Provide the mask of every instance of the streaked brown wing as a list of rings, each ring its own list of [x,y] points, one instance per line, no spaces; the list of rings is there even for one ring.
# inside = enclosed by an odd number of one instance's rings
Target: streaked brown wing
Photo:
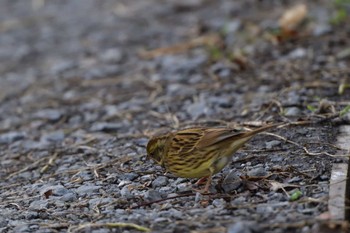
[[[226,140],[242,139],[246,138],[250,138],[259,133],[278,126],[284,124],[282,123],[278,123],[276,124],[272,124],[268,125],[249,131],[247,131],[243,129],[238,129],[216,128],[209,128],[205,130],[203,136],[200,140],[197,145],[197,148],[201,148],[214,145],[215,144],[223,142]]]
[[[241,137],[246,131],[242,130],[238,130],[222,128],[210,128],[206,129],[203,136],[200,140],[197,145],[198,148],[202,148],[216,144],[224,141],[227,139],[231,139],[237,136],[237,137]]]
[[[184,154],[189,153],[195,149],[200,141],[204,134],[204,128],[190,128],[192,129],[187,129],[181,130],[176,133],[172,139],[171,145],[169,149],[169,154]]]

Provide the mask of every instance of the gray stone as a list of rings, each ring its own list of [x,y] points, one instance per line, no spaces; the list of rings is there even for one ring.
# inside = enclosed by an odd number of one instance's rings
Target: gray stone
[[[41,189],[40,191],[40,195],[46,195],[44,194],[51,190],[53,196],[62,196],[68,193],[72,193],[73,192],[69,190],[64,187],[65,186],[60,185],[57,185],[53,186],[47,186]]]
[[[9,132],[1,134],[0,135],[0,144],[8,144],[22,139],[26,137],[26,133],[22,132],[11,131],[13,132]]]
[[[301,229],[301,233],[305,233],[316,232],[322,232],[320,230],[314,231],[313,232],[310,228],[310,226],[305,226]]]
[[[213,200],[212,205],[215,207],[220,208],[224,208],[226,206],[226,202],[225,200],[221,198],[222,199],[217,199]]]
[[[328,33],[331,32],[332,28],[329,24],[316,24],[313,29],[313,34],[315,37],[319,37]]]
[[[259,177],[263,177],[267,175],[267,173],[266,169],[262,166],[258,166],[248,171],[247,174],[248,176]]]
[[[118,187],[122,187],[126,185],[133,183],[132,182],[128,180],[122,180],[118,183]]]
[[[175,1],[171,1],[173,4],[174,9],[179,12],[184,11],[190,11],[198,9],[203,3],[204,5],[204,0],[177,0]]]
[[[297,176],[296,176],[294,177],[293,177],[286,182],[290,183],[294,183],[302,181],[302,178],[301,178]]]
[[[297,116],[301,114],[301,110],[299,108],[295,107],[289,107],[291,108],[286,108],[285,111],[285,116]]]
[[[250,227],[248,227],[252,224],[248,224],[240,221],[241,222],[237,222],[233,224],[228,227],[227,233],[252,233],[252,231]]]
[[[191,118],[195,120],[199,118],[201,116],[206,114],[208,110],[206,102],[202,99],[197,102],[191,104],[186,107],[187,114],[188,113],[191,117]]]
[[[160,176],[158,177],[152,182],[152,186],[153,188],[157,187],[161,187],[167,185],[168,181],[168,178],[164,176]]]
[[[80,196],[84,196],[88,194],[98,193],[99,189],[101,188],[101,186],[91,185],[84,185],[80,186],[80,187],[76,189],[76,193]]]
[[[107,64],[96,67],[87,70],[87,71],[83,76],[84,79],[95,79],[113,75],[117,75],[120,74],[121,70],[119,66],[111,65],[113,64]]]
[[[123,54],[121,50],[116,48],[112,48],[107,50],[103,53],[102,53],[100,57],[102,61],[108,62],[111,63],[117,63],[121,61],[123,57]]]
[[[62,60],[58,61],[55,61],[53,64],[53,65],[50,70],[52,74],[56,74],[56,75],[64,72],[70,70],[68,69],[72,69],[77,66],[76,62],[75,62],[71,60]]]
[[[247,200],[247,198],[243,196],[239,196],[241,197],[238,197],[234,199],[231,201],[231,205],[235,206],[236,205],[241,205],[241,204],[246,202]]]
[[[191,189],[191,185],[187,183],[181,183],[176,186],[178,192],[183,192],[190,191]]]
[[[77,200],[77,195],[75,193],[71,192],[72,193],[68,193],[64,195],[60,198],[61,201],[68,202],[72,202]]]
[[[45,134],[42,136],[40,141],[43,143],[58,142],[60,142],[64,140],[65,136],[64,132],[62,131],[64,130],[59,130],[57,131],[56,131]]]
[[[52,121],[58,121],[62,116],[63,115],[61,111],[60,110],[52,109],[44,109],[35,113],[34,116],[37,118],[44,119]]]
[[[172,83],[168,85],[167,84],[167,88],[166,93],[171,96],[180,96],[193,95],[197,92],[196,91],[194,88],[187,85],[185,85],[177,83]]]
[[[31,202],[30,207],[29,205],[29,210],[46,210],[48,206],[48,200],[38,200]]]
[[[227,78],[232,76],[232,70],[230,66],[229,68],[226,64],[220,63],[214,63],[210,68],[211,72],[219,76],[217,77],[223,78]]]
[[[91,126],[90,131],[99,131],[108,132],[115,131],[115,132],[119,129],[123,127],[123,124],[119,123],[115,123],[101,122],[96,122]]]
[[[296,59],[305,57],[307,55],[307,51],[303,48],[296,48],[287,55],[290,59]]]
[[[183,219],[187,217],[182,213],[184,212],[177,210],[173,208],[169,209],[168,211],[171,213],[170,216],[175,217],[173,218],[180,220],[178,219]]]
[[[164,187],[160,187],[159,189],[159,193],[160,191],[161,195],[165,195],[166,196],[170,193],[172,193],[174,188],[173,187],[165,186]]]
[[[148,138],[137,138],[139,139],[135,139],[135,143],[140,146],[146,146],[149,140]]]
[[[149,201],[153,201],[160,200],[162,198],[159,192],[154,190],[149,190],[145,193],[144,198],[145,200]]]
[[[13,226],[15,226],[13,230],[13,232],[19,232],[17,233],[26,232],[32,232],[28,229],[30,229],[30,224],[26,224],[25,223],[21,224],[17,224]]]
[[[273,140],[271,141],[265,142],[265,145],[266,149],[272,149],[272,148],[281,144],[281,142],[277,140]]]
[[[98,205],[103,205],[113,202],[113,198],[94,198],[90,200],[89,199],[89,203],[90,207],[94,207]]]
[[[169,218],[161,217],[157,218],[156,217],[153,221],[155,222],[153,223],[167,222],[171,221],[170,220]]]
[[[271,192],[270,194],[269,192],[268,198],[268,202],[271,203],[285,201],[287,200],[285,195],[281,193],[275,192]]]
[[[231,170],[225,178],[223,182],[222,187],[226,193],[229,193],[235,190],[240,186],[241,186],[242,182],[240,178],[237,173],[237,171],[233,169],[234,170]]]
[[[256,212],[259,214],[263,214],[267,215],[273,211],[273,206],[272,208],[269,204],[261,203],[263,204],[258,204],[256,207]]]
[[[197,192],[196,191],[195,202],[195,203],[199,203],[203,198],[203,195],[201,193]]]
[[[207,60],[207,56],[205,55],[201,55],[190,58],[183,56],[174,56],[168,55],[170,56],[163,56],[161,60],[160,61],[162,70],[164,74],[168,74],[163,78],[171,77],[175,74],[181,74],[181,76],[179,76],[177,81],[181,81],[186,75],[187,74],[193,73],[196,69],[200,68]]]
[[[0,228],[6,227],[8,223],[8,220],[4,219],[6,218],[2,216],[0,216]]]
[[[130,191],[128,186],[125,186],[121,189],[120,193],[122,197],[127,198],[132,198],[133,196]]]
[[[294,104],[296,105],[301,103],[299,102],[302,102],[300,91],[290,91],[287,95],[287,102],[290,104]]]
[[[89,171],[83,171],[81,172],[76,176],[82,179],[83,181],[87,181],[95,179],[93,178],[93,174]],[[77,166],[77,168],[80,168],[80,166]],[[72,169],[74,168],[72,167],[71,167]]]
[[[271,162],[277,162],[275,163],[283,161],[285,158],[284,156],[277,154],[276,155],[272,155],[271,158]]]
[[[25,218],[26,220],[30,220],[38,218],[39,214],[39,212],[37,211],[29,211],[25,213]]]
[[[144,175],[140,177],[140,181],[143,182],[151,181],[153,176],[154,175]]]

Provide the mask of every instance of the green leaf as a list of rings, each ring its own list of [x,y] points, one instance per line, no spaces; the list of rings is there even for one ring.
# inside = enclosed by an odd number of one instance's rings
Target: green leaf
[[[350,105],[347,106],[343,109],[340,111],[339,116],[342,117],[347,114],[350,110]]]
[[[336,25],[341,23],[345,21],[347,17],[347,13],[346,9],[342,8],[341,8],[336,11],[336,15],[332,18],[330,19],[330,23],[331,23]]]
[[[315,112],[317,109],[317,108],[311,105],[307,105],[307,109],[311,111],[311,112]]]
[[[303,195],[301,191],[299,190],[295,190],[290,196],[290,201],[296,201],[297,200]]]
[[[343,83],[339,85],[338,90],[338,94],[341,95],[343,94],[346,89],[350,87],[350,85],[345,83]]]

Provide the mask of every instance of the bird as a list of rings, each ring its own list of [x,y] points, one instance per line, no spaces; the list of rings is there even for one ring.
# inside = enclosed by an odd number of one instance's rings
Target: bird
[[[269,124],[253,130],[219,127],[196,127],[179,130],[175,132],[171,132],[161,135],[152,137],[147,144],[147,159],[151,159],[163,167],[166,171],[171,173],[178,177],[189,178],[201,178],[197,183],[201,183],[205,180],[207,180],[205,188],[199,192],[207,193],[209,189],[212,180],[212,176],[222,170],[232,159],[234,153],[242,147],[246,142],[259,133],[281,125],[280,122],[275,124]]]

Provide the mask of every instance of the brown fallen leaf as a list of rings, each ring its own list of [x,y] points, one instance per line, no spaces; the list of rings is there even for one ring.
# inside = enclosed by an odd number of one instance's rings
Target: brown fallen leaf
[[[307,7],[305,4],[298,4],[293,7],[284,12],[284,13],[280,19],[279,20],[279,25],[282,31],[287,32],[294,31],[306,17],[308,12]]]
[[[282,189],[284,192],[285,190],[285,188],[299,188],[300,186],[301,185],[286,184],[275,181],[269,181],[270,185],[271,185],[270,189],[273,191],[279,191],[277,190]]]

